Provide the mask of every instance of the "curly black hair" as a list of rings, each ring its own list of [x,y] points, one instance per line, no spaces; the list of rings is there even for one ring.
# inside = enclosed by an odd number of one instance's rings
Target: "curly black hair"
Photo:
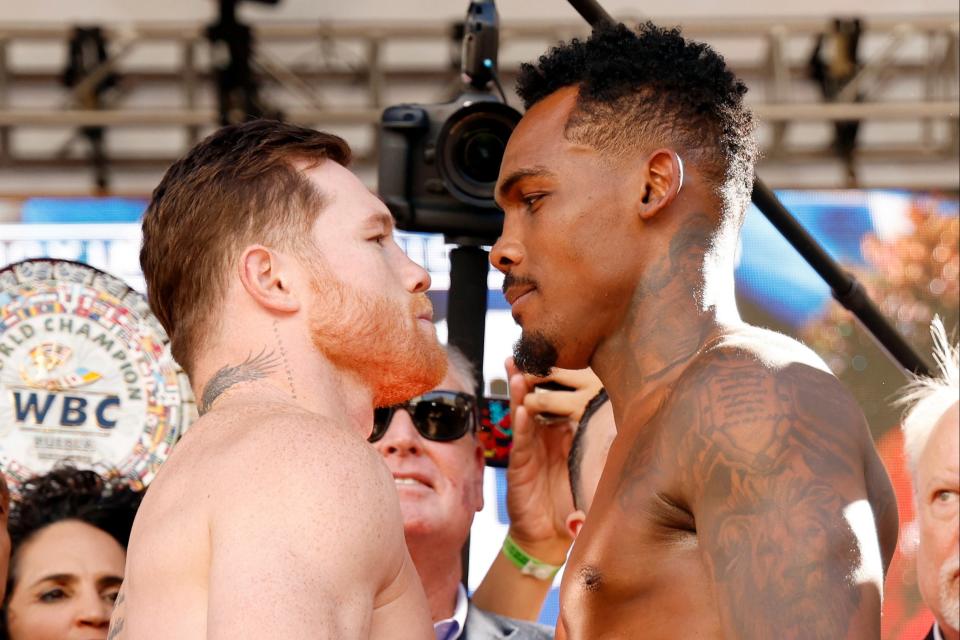
[[[747,88],[727,67],[723,58],[706,44],[683,39],[678,28],[666,29],[647,22],[634,31],[622,24],[598,27],[586,41],[574,39],[543,54],[536,65],[522,64],[516,88],[527,109],[562,87],[578,86],[577,106],[565,127],[565,137],[618,157],[637,149],[651,149],[661,145],[675,148],[686,161],[694,163],[715,189],[724,210],[741,217],[751,194],[756,148],[753,117],[742,101]]]
[[[8,579],[7,598],[11,595],[15,579],[17,550],[39,531],[52,524],[65,520],[78,520],[103,530],[126,549],[135,515],[142,498],[142,492],[135,491],[127,485],[108,482],[94,471],[78,469],[70,466],[60,466],[45,474],[28,479],[21,487],[19,498],[12,501],[8,525],[11,542],[11,565]],[[0,638],[5,636],[0,628]]]

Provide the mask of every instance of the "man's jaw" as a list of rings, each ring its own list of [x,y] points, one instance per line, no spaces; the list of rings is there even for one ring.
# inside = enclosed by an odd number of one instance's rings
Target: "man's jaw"
[[[514,360],[516,365],[521,371],[538,376],[548,376],[551,369],[557,365],[558,353],[556,345],[540,332],[529,332],[525,330],[514,347]]]
[[[946,624],[952,627],[954,631],[960,630],[960,556],[956,556],[942,566],[939,578],[941,614]]]

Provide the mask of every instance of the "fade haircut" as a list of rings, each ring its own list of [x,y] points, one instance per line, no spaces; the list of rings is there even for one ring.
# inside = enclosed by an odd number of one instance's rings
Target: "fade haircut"
[[[933,377],[918,376],[907,386],[898,402],[907,408],[902,421],[902,427],[904,434],[904,450],[915,489],[920,459],[938,421],[960,398],[960,347],[950,344],[942,321],[937,315],[930,326],[934,344],[933,354],[937,364],[938,374]]]
[[[609,398],[606,390],[602,388],[588,403],[581,417],[573,438],[567,462],[570,485],[575,509],[582,509],[584,502],[581,492],[581,469],[584,451],[587,426],[590,420]]]
[[[695,165],[715,191],[727,220],[740,224],[751,195],[757,146],[754,136],[754,119],[742,101],[747,88],[727,67],[723,58],[707,45],[683,39],[678,28],[666,29],[647,22],[634,31],[622,24],[597,28],[586,41],[576,39],[556,47],[540,58],[537,65],[522,64],[516,88],[527,109],[561,88],[575,86],[579,90],[576,106],[565,126],[565,137],[574,142],[587,145],[613,157],[623,157],[642,149],[673,148],[686,161]]]
[[[231,312],[222,308],[232,266],[244,247],[258,243],[277,249],[292,249],[306,254],[311,245],[312,227],[324,205],[324,198],[297,166],[302,162],[311,167],[329,159],[346,167],[352,155],[346,141],[334,135],[278,121],[256,120],[219,129],[197,145],[169,168],[153,194],[143,220],[143,242],[139,258],[146,282],[150,306],[169,336],[173,356],[189,375],[199,348],[217,325],[218,315]]]

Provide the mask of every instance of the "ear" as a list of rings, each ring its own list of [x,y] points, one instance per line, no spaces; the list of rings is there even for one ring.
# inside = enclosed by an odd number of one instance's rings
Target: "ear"
[[[578,509],[568,514],[565,521],[567,530],[572,539],[575,539],[579,534],[585,521],[586,515],[583,511]]]
[[[670,149],[662,148],[654,151],[649,155],[641,170],[643,180],[638,208],[640,216],[643,220],[650,220],[658,213],[670,205],[680,191],[684,177],[683,163],[679,155]]]
[[[294,313],[300,309],[300,301],[291,288],[291,272],[284,268],[282,256],[261,245],[251,245],[246,248],[241,255],[239,264],[240,280],[247,293],[260,305],[269,310],[287,313]]]

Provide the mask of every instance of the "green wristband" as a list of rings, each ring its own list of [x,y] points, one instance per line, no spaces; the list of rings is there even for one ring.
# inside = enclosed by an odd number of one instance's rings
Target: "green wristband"
[[[508,534],[505,538],[502,549],[502,554],[512,562],[524,575],[528,575],[540,580],[552,580],[561,567],[543,562],[529,555],[515,543]]]

